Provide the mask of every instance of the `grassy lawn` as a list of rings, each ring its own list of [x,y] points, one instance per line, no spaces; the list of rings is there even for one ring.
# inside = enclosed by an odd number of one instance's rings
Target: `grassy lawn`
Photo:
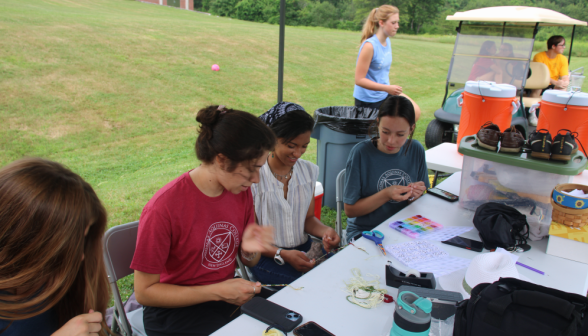
[[[196,135],[195,113],[207,104],[222,104],[259,115],[275,103],[277,96],[278,26],[233,20],[129,0],[29,0],[0,2],[0,155],[0,166],[25,156],[40,156],[64,163],[92,184],[108,210],[110,226],[137,220],[144,205],[161,186],[197,164],[193,148]],[[318,108],[333,105],[352,105],[354,69],[360,33],[317,28],[287,27],[286,32],[284,99],[301,104],[311,113]],[[403,36],[392,41],[394,59],[390,74],[392,83],[397,83],[420,105],[423,112],[414,137],[424,143],[425,128],[442,101],[445,80],[453,45],[427,40],[417,40]],[[316,145],[314,141],[303,158],[316,162]],[[325,223],[333,225],[334,211],[324,208]],[[588,64],[587,58],[573,58],[572,68]],[[220,64],[220,73],[209,70],[213,63]],[[133,281],[129,279],[123,287],[128,291]]]

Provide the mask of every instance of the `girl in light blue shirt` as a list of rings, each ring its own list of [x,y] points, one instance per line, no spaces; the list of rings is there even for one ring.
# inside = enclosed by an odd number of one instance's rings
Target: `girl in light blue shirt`
[[[361,46],[358,55],[356,65],[354,94],[355,102],[355,106],[360,107],[379,108],[388,95],[403,95],[411,101],[415,108],[416,119],[420,118],[420,109],[417,104],[404,94],[401,86],[390,84],[389,75],[390,68],[392,61],[392,52],[389,38],[395,36],[399,26],[399,11],[397,7],[389,5],[383,5],[372,10],[365,22],[362,32]]]

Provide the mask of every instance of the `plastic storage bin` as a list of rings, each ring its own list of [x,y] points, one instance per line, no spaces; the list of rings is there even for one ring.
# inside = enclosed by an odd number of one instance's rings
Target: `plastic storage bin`
[[[482,125],[488,121],[498,125],[501,131],[511,126],[512,116],[520,107],[516,93],[516,87],[508,84],[496,84],[495,82],[481,81],[466,81],[463,94],[458,99],[458,105],[462,106],[457,141],[458,144],[464,136],[472,135],[477,133]]]
[[[318,181],[322,183],[324,189],[323,204],[331,208],[336,208],[336,178],[339,172],[345,168],[350,150],[358,143],[367,139],[369,127],[377,116],[378,110],[369,108],[359,108],[351,106],[333,106],[317,109],[314,114],[315,122],[315,127],[311,135],[312,138],[317,139],[317,164],[319,167],[319,172]]]
[[[476,210],[478,206],[487,202],[496,202],[511,206],[527,216],[527,220],[531,228],[531,239],[538,240],[548,235],[552,212],[551,199],[551,193],[556,185],[570,182],[572,177],[585,169],[587,161],[581,151],[574,155],[570,161],[566,162],[542,160],[528,157],[526,153],[498,153],[478,147],[475,136],[467,136],[462,139],[458,151],[464,155],[459,200],[460,205],[467,209]]]

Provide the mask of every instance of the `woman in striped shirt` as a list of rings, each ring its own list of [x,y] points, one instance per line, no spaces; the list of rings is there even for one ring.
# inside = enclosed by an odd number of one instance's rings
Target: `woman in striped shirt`
[[[315,261],[308,258],[305,253],[309,251],[312,245],[311,235],[322,238],[324,250],[328,251],[338,246],[340,239],[335,230],[323,224],[314,215],[314,189],[318,175],[318,166],[300,158],[305,152],[310,141],[310,135],[314,125],[314,120],[299,104],[281,102],[259,117],[274,131],[278,140],[274,150],[269,156],[267,161],[260,171],[260,182],[252,185],[256,217],[260,225],[274,227],[276,246],[274,250],[262,254],[261,259],[252,271],[260,282],[268,284],[289,284],[314,267]]]

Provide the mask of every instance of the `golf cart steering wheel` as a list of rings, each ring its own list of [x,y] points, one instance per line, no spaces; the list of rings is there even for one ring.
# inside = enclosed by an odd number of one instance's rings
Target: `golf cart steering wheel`
[[[505,71],[510,78],[511,76],[511,79],[509,84],[511,84],[516,80],[521,80],[524,78],[525,74],[525,69],[524,65],[519,62],[515,61],[509,61],[505,66]]]

